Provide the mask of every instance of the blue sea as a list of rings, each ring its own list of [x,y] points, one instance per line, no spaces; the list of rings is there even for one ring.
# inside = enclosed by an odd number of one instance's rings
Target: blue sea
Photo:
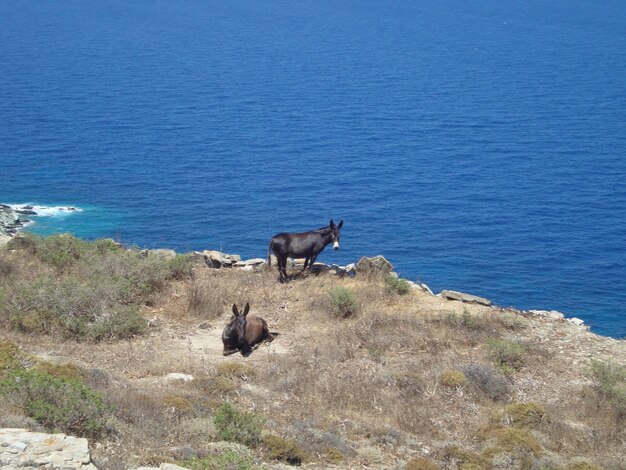
[[[28,228],[41,234],[67,231],[86,238],[109,237],[141,247],[169,247],[182,251],[216,249],[251,257],[265,257],[270,236],[281,231],[303,231],[344,219],[340,250],[323,252],[318,260],[342,264],[380,253],[388,258],[403,277],[428,283],[433,290],[454,289],[484,296],[503,306],[557,310],[583,319],[598,333],[618,337],[626,336],[626,7],[623,0],[527,0],[345,0],[120,1],[107,2],[2,0],[0,4],[0,203],[78,206],[81,213],[50,212]]]

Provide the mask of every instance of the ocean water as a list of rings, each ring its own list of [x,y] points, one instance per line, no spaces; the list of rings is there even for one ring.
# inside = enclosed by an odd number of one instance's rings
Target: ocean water
[[[436,291],[446,288],[484,295],[500,305],[558,310],[585,320],[598,333],[619,337],[626,336],[626,12],[622,0],[488,1],[435,0],[413,1],[207,1],[65,2],[3,0],[0,4],[0,202],[79,206],[82,212],[39,218],[29,229],[42,233],[69,231],[83,237],[114,237],[127,244],[188,250],[219,249],[248,257],[265,256],[270,236],[280,231],[303,231],[344,219],[340,251],[320,254],[320,261],[346,263],[365,255],[384,254],[404,277],[424,281]]]

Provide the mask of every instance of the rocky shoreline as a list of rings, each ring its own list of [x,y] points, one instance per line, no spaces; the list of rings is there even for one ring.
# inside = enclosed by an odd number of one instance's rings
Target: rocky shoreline
[[[405,279],[411,288],[418,289],[430,295],[445,299],[468,303],[474,303],[493,308],[510,311],[529,317],[534,316],[548,321],[567,322],[586,330],[590,329],[581,318],[574,317],[568,318],[564,313],[553,310],[519,310],[512,308],[503,308],[495,305],[488,299],[472,294],[448,290],[443,290],[436,295],[425,283],[418,283]],[[381,255],[371,258],[362,257],[358,262],[345,265],[329,264],[316,262],[313,267],[313,271],[326,272],[333,275],[353,277],[358,273],[368,274],[372,272],[381,272],[398,277],[393,270],[393,265]],[[255,258],[244,260],[237,254],[229,254],[214,250],[205,250],[201,252],[195,251],[192,255],[197,262],[205,263],[211,269],[240,269],[246,271],[256,271],[266,268],[267,260],[263,258]],[[26,217],[39,215],[32,205],[12,206],[0,204],[0,245],[8,242],[24,227],[32,221]],[[161,256],[169,258],[174,258],[177,254],[173,249],[148,249],[141,252],[149,256]],[[289,259],[288,268],[293,269],[303,268],[304,259]],[[59,208],[60,211],[78,211],[76,207],[70,206]],[[276,266],[276,258],[272,255],[272,265]]]
[[[31,221],[25,217],[26,213],[17,211],[10,206],[2,204],[0,204],[0,245],[7,242],[22,228]]]
[[[51,207],[27,205],[9,205],[0,203],[0,245],[5,244],[23,228],[27,225],[33,222],[29,217],[34,217],[48,215],[51,213],[76,212],[81,210],[79,208],[71,206]]]

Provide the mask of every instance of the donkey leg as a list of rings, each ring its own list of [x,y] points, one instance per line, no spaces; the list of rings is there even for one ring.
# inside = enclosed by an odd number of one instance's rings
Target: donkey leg
[[[310,261],[310,257],[307,256],[305,259],[304,266],[302,270],[303,273],[307,268],[307,265]]]
[[[313,271],[312,270],[313,266],[316,260],[318,255],[317,254],[313,254],[315,255],[312,255],[311,260],[309,264],[309,270]]]
[[[280,282],[287,282],[287,273],[286,269],[287,261],[287,257],[285,256],[286,257],[281,257],[278,262],[279,264]]]

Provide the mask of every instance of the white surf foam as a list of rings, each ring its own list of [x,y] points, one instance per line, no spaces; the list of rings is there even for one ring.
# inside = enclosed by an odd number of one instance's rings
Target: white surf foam
[[[24,211],[29,210],[35,212],[32,216],[35,217],[48,217],[65,216],[77,212],[82,212],[81,208],[74,206],[49,206],[30,204],[8,204],[14,210],[19,210]]]

